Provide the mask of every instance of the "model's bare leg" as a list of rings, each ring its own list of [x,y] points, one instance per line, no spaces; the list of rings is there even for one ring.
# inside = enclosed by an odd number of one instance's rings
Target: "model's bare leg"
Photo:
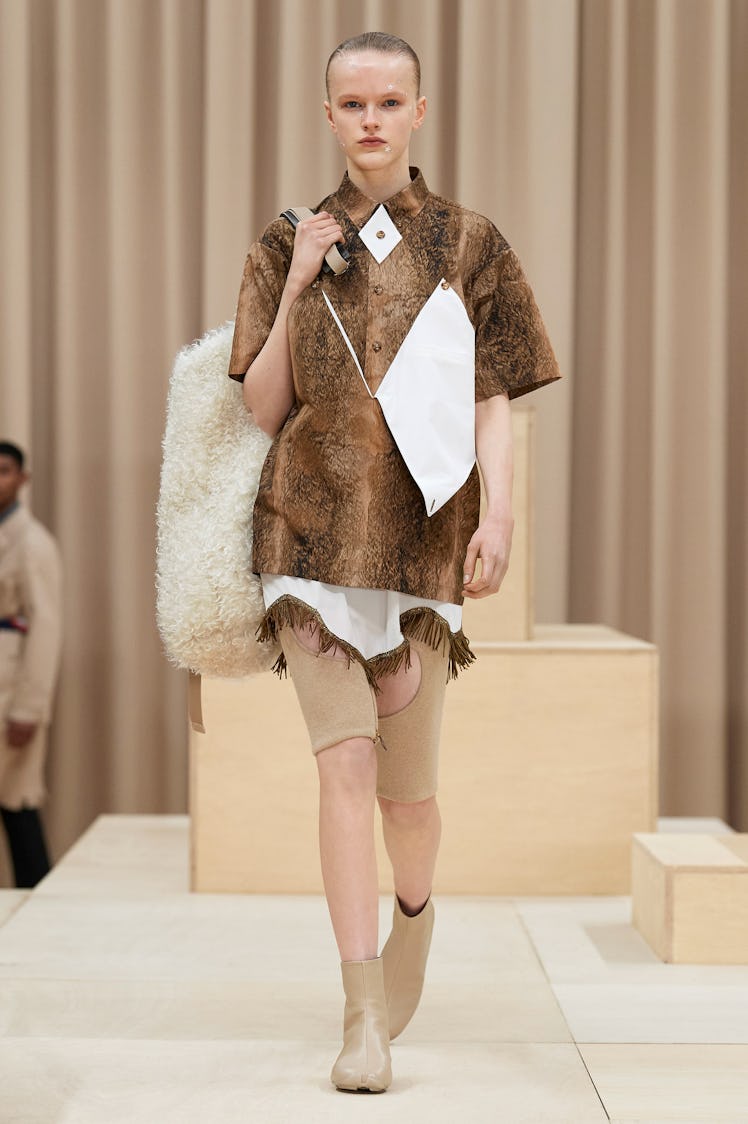
[[[371,738],[357,737],[342,741],[316,753],[320,784],[319,821],[320,858],[326,897],[341,961],[375,959],[378,954],[378,877],[374,839],[374,817],[377,769],[376,749]]]
[[[431,892],[436,861],[441,835],[441,818],[435,795],[415,803],[402,803],[379,796],[378,800],[381,809],[384,840],[393,869],[395,889],[404,913],[412,915],[419,912]]]
[[[345,1001],[343,1016],[343,1043],[329,1076],[338,1089],[383,1091],[390,1085],[392,1074],[389,1044],[391,1035],[384,973],[385,959],[378,952],[378,883],[373,831],[377,772],[377,759],[373,740],[368,737],[353,737],[316,752],[320,779],[320,851],[326,895],[338,946]]]
[[[378,956],[378,877],[374,839],[374,798],[376,794],[377,764],[375,745],[369,737],[349,738],[316,753],[320,785],[319,824],[320,859],[326,896],[341,960],[364,960]],[[416,805],[380,799],[386,848],[393,864],[396,890],[406,912],[417,912],[430,893],[442,822],[433,797]],[[419,657],[412,652],[411,666],[381,679],[377,705],[379,714],[391,714],[407,705],[413,699],[420,683],[421,670]],[[315,647],[314,629],[294,629],[304,646]],[[343,653],[332,649],[333,657],[345,658]]]

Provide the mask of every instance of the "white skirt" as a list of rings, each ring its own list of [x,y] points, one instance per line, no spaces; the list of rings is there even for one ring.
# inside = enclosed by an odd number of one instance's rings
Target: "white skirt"
[[[284,594],[290,594],[317,610],[329,632],[356,648],[366,660],[382,653],[391,652],[405,642],[400,627],[400,614],[417,606],[427,606],[444,618],[454,634],[462,628],[462,606],[423,598],[392,590],[346,587],[294,576],[260,573],[265,611]]]

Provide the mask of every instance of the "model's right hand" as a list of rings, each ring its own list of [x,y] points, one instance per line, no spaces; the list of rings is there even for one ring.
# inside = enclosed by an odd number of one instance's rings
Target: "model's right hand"
[[[320,271],[325,254],[334,242],[345,242],[341,227],[332,215],[324,210],[299,222],[295,229],[294,249],[288,277],[298,286],[305,287],[311,283]]]

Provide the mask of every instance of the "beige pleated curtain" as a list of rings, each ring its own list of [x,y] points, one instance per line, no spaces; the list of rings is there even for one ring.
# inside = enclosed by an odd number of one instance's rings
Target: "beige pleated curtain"
[[[34,480],[26,499],[60,539],[66,571],[64,662],[47,773],[51,797],[43,814],[56,858],[100,812],[183,812],[186,808],[185,678],[166,663],[156,631],[154,605],[155,516],[167,382],[174,354],[183,344],[233,316],[245,251],[265,223],[287,205],[316,202],[338,183],[345,166],[322,113],[324,63],[338,41],[366,29],[387,30],[411,41],[421,58],[428,119],[410,149],[430,187],[490,216],[517,250],[534,287],[566,380],[533,396],[538,415],[537,620],[601,621],[658,644],[662,662],[661,814],[714,814],[748,831],[748,462],[746,451],[748,336],[748,0],[159,0],[0,0],[0,252],[0,433],[28,448]]]

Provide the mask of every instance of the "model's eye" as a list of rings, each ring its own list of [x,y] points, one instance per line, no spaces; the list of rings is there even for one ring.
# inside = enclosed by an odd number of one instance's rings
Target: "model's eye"
[[[395,98],[391,98],[386,100],[386,104],[388,105],[395,106],[399,105],[399,100]]]
[[[359,103],[354,100],[350,100],[344,103],[343,104],[343,108],[346,108],[352,106],[357,106]]]

